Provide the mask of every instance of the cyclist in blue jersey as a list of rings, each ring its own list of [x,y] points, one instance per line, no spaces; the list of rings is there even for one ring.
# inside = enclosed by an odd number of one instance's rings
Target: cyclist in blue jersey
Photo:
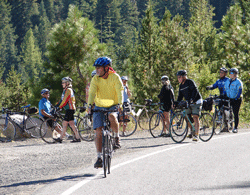
[[[230,71],[230,78],[225,84],[225,88],[227,96],[230,100],[230,103],[232,107],[234,115],[234,120],[235,124],[234,128],[232,132],[235,133],[239,132],[238,131],[239,115],[239,111],[242,100],[242,93],[243,85],[241,80],[239,79],[238,78],[238,72],[239,72],[237,68],[231,68]]]
[[[227,80],[230,80],[228,79],[230,78],[226,77],[228,70],[226,68],[222,67],[221,69],[220,67],[220,79],[219,79],[212,85],[206,87],[207,90],[212,90],[218,88],[220,92],[220,95],[221,97],[225,97],[226,95],[225,87],[224,87]]]
[[[50,91],[48,89],[44,88],[43,90],[42,88],[41,95],[43,97],[39,102],[39,106],[38,104],[39,110],[39,115],[45,119],[45,120],[49,118],[53,118],[53,115],[51,115],[51,104],[49,100],[50,95]],[[54,129],[59,133],[59,136],[62,132],[62,127],[59,125],[57,125],[58,126]],[[48,124],[51,128],[52,126],[52,120],[48,120]],[[54,138],[55,140],[57,139],[55,138]]]

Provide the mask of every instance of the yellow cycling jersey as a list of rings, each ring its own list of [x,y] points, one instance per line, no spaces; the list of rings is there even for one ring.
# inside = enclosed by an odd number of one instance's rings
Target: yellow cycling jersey
[[[123,87],[121,79],[119,75],[115,73],[110,73],[107,79],[101,78],[103,77],[94,76],[91,81],[89,92],[88,104],[94,105],[93,104],[94,102],[96,106],[101,107],[105,107],[107,108],[118,104],[122,105],[123,101]]]

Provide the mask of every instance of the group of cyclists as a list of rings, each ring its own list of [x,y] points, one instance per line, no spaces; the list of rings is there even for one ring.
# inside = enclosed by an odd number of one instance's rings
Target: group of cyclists
[[[94,63],[95,71],[92,72],[92,79],[90,84],[88,102],[88,113],[91,113],[91,109],[100,110],[112,110],[118,106],[118,112],[113,112],[109,113],[110,126],[113,132],[115,141],[114,145],[114,149],[118,149],[121,147],[118,129],[119,129],[118,114],[122,112],[122,108],[124,104],[128,104],[131,93],[127,86],[128,77],[124,76],[121,78],[112,67],[112,60],[108,57],[99,57]],[[188,78],[186,70],[181,70],[177,72],[177,77],[179,84],[179,92],[177,102],[180,102],[184,97],[189,106],[186,110],[187,114],[192,117],[195,124],[195,134],[187,135],[195,141],[199,141],[199,117],[201,112],[203,100],[201,95],[194,81]],[[220,78],[214,85],[207,86],[207,90],[212,90],[219,87],[220,92],[220,96],[230,99],[235,119],[234,133],[238,133],[239,111],[242,99],[241,100],[243,84],[238,77],[238,68],[230,68],[230,78],[226,77],[228,70],[225,68],[220,68]],[[74,92],[72,88],[72,79],[68,77],[63,77],[62,82],[63,92],[60,101],[56,104],[56,109],[66,108],[66,113],[64,119],[62,128],[58,127],[56,130],[60,136],[54,139],[56,141],[61,143],[68,125],[70,125],[75,134],[75,136],[72,142],[81,142],[80,138],[74,122],[75,102]],[[168,132],[170,124],[170,109],[177,107],[174,95],[174,90],[170,83],[169,77],[165,75],[160,78],[163,85],[158,96],[162,104],[161,108],[164,114],[164,128],[161,136],[167,137],[171,135]],[[95,142],[97,154],[97,159],[94,165],[95,168],[100,168],[103,166],[102,159],[102,130],[104,126],[104,114],[101,112],[93,112],[93,128],[95,131]],[[53,116],[50,112],[51,108],[51,104],[49,100],[49,90],[44,88],[41,92],[42,98],[39,103],[39,114],[46,119],[47,118],[53,118]],[[191,128],[191,124],[189,124],[189,128]]]

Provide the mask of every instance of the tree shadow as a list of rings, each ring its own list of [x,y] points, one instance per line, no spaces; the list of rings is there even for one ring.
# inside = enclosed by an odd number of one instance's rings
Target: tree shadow
[[[215,186],[204,188],[199,188],[196,190],[220,190],[235,189],[243,189],[250,188],[250,182],[246,181],[242,181],[244,182],[237,182],[236,184],[226,185],[221,185]]]
[[[71,180],[73,181],[80,178],[87,178],[95,176],[92,174],[85,174],[83,175],[78,175],[66,176],[53,179],[42,180],[30,181],[25,182],[15,183],[8,185],[0,186],[2,188],[16,187],[21,186],[33,185],[40,184],[46,184],[53,183],[59,181],[67,181]]]

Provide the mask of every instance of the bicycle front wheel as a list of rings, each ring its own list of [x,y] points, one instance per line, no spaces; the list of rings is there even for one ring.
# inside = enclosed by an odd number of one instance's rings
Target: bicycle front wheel
[[[188,132],[188,123],[186,118],[181,114],[175,114],[171,120],[170,127],[170,135],[173,141],[177,143],[181,143],[186,137]]]
[[[84,118],[78,122],[78,126],[77,126],[79,134],[82,140],[87,141],[93,141],[94,139],[94,132],[91,122],[88,118]]]
[[[53,120],[53,119],[47,118],[49,119],[44,120],[41,125],[40,128],[40,136],[42,139],[44,141],[49,144],[55,143],[55,141],[54,139],[58,138],[60,135],[61,134],[56,131],[57,129],[58,131],[62,130],[62,126],[56,121]]]
[[[137,122],[135,118],[135,117],[130,114],[126,114],[126,115],[122,117],[121,116],[122,120],[123,121],[119,122],[119,135],[122,137],[127,137],[131,135],[136,131],[137,127]]]
[[[213,117],[208,113],[202,113],[199,120],[200,120],[200,128],[199,137],[202,141],[206,142],[210,140],[212,137],[214,133],[213,122]]]
[[[106,134],[107,135],[103,135],[103,145],[102,149],[103,157],[103,164],[104,176],[105,178],[107,173],[108,157],[108,135]]]
[[[114,139],[114,137],[110,136],[108,136],[109,140],[108,138],[108,149],[109,151],[107,163],[108,172],[106,173],[110,174],[111,162],[112,157],[114,149],[113,151]]]
[[[156,112],[158,113],[154,113],[151,117],[149,123],[149,128],[151,135],[155,138],[159,137],[162,134],[164,126],[164,122],[163,118],[160,113]]]
[[[16,130],[15,126],[10,120],[6,121],[6,118],[0,117],[0,141],[4,142],[14,140],[16,135]]]
[[[139,127],[143,130],[148,130],[149,128],[149,122],[150,118],[154,112],[152,111],[148,111],[148,112],[144,110],[143,111],[139,116],[138,121]]]

